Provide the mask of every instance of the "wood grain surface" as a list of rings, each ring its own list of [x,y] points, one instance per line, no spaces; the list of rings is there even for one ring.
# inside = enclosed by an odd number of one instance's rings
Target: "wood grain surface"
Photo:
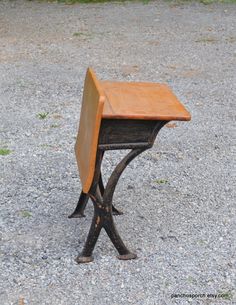
[[[100,85],[96,78],[94,73],[90,67],[87,71],[85,80],[84,89],[81,112],[80,118],[79,129],[75,146],[75,152],[81,181],[84,194],[89,191],[93,179],[95,167],[97,149],[99,133],[100,128],[103,109],[105,99],[104,94]]]
[[[154,120],[164,120],[168,121],[173,120],[180,120],[187,121],[191,119],[191,117],[189,113],[176,97],[168,86],[164,84],[155,83],[123,82],[117,82],[103,81],[101,82],[106,98],[103,114],[103,118],[116,119],[131,119]]]

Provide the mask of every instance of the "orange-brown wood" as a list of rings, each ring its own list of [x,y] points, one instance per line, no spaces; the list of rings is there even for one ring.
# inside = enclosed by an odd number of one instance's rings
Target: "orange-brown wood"
[[[98,81],[93,70],[88,68],[85,80],[83,97],[79,128],[75,148],[76,158],[83,190],[84,193],[88,193],[92,183],[94,175],[98,142],[99,132],[102,119],[122,119],[159,120],[163,121],[178,120],[188,121],[192,118],[189,113],[176,97],[168,86],[164,84],[152,83],[130,82],[120,82]]]
[[[104,103],[105,99],[103,91],[93,71],[89,68],[87,72],[85,80],[84,89],[78,134],[75,146],[76,159],[77,161],[79,172],[83,190],[84,193],[88,193],[92,183],[94,175],[98,141],[99,131],[100,127]]]
[[[187,121],[191,119],[191,115],[179,101],[168,86],[164,84],[154,83],[126,82],[117,82],[104,81],[100,82],[105,94],[106,99],[102,116],[103,118],[112,119],[132,119],[155,120],[180,120]]]

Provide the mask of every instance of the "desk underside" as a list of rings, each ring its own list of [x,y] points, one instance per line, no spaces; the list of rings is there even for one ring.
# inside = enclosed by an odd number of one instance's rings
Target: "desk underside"
[[[147,147],[147,148],[152,146],[158,132],[163,125],[169,121],[140,120],[130,120],[108,119],[102,119],[99,135],[98,147],[103,150],[120,149],[129,149],[136,148]]]

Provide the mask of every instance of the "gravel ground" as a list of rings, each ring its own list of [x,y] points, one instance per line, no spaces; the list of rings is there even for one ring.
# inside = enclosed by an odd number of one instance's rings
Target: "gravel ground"
[[[22,1],[1,1],[0,3],[0,101],[1,105],[0,148],[10,149],[10,154],[0,157],[0,199],[1,207],[0,230],[1,249],[0,256],[0,305],[18,304],[43,305],[111,305],[136,304],[140,305],[201,304],[235,304],[235,241],[236,237],[235,214],[235,174],[232,164],[234,154],[236,82],[236,5],[205,5],[194,3],[182,5],[159,1],[153,1],[146,5],[139,3],[84,5],[64,5]],[[116,252],[104,232],[101,236],[94,252],[94,263],[79,266],[73,260],[81,250],[88,231],[93,210],[90,203],[84,219],[70,220],[66,217],[74,210],[81,189],[73,150],[78,123],[84,76],[88,66],[93,66],[100,79],[106,79],[161,82],[167,82],[192,114],[192,122],[178,122],[171,128],[163,128],[153,148],[137,158],[128,168],[118,184],[114,199],[116,206],[124,211],[124,215],[116,218],[117,226],[127,245],[138,253],[138,260],[124,262],[116,259]],[[108,152],[103,167],[106,176],[125,152]],[[210,297],[194,298],[173,298],[172,294],[224,294],[215,299]],[[48,113],[45,119],[39,119],[38,114]]]

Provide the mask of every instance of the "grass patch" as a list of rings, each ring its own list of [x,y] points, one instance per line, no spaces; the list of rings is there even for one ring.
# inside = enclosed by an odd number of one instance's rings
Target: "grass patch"
[[[231,300],[233,297],[233,295],[231,291],[227,291],[229,292],[224,292],[219,294],[222,299],[227,300]]]
[[[154,183],[160,184],[164,184],[168,183],[168,180],[164,179],[159,179],[154,181],[156,182]]]
[[[196,40],[195,41],[195,42],[200,43],[216,43],[218,40],[216,38],[212,37],[204,37],[200,38]]]
[[[48,0],[46,1],[49,2],[53,2],[62,3],[70,5],[78,3],[83,3],[87,4],[92,3],[92,4],[101,3],[106,3],[113,2],[117,3],[132,2],[142,2],[143,4],[147,4],[151,1],[149,0]],[[41,0],[42,2],[47,0],[42,0]],[[27,0],[30,1],[32,0]]]
[[[153,1],[149,0],[38,0],[42,2],[48,1],[46,2],[54,2],[61,3],[69,5],[77,4],[75,3],[87,4],[92,3],[90,4],[103,3],[107,3],[112,2],[116,3],[135,2],[142,2],[143,4],[147,4]],[[164,1],[168,2],[173,5],[181,5],[193,2],[197,2],[207,5],[215,3],[230,4],[236,4],[236,0],[166,0]],[[33,0],[29,0],[27,1],[31,1]]]
[[[32,215],[29,211],[25,210],[23,211],[21,211],[21,216],[25,218],[28,218],[32,216]]]
[[[214,3],[225,4],[236,4],[236,0],[194,0],[196,1],[192,0],[166,0],[164,1],[171,3],[169,4],[178,5],[182,5],[184,4],[197,2],[201,3],[205,5],[209,5]]]
[[[61,126],[58,124],[53,124],[49,127],[54,128],[59,128]]]
[[[125,0],[112,1],[110,0],[111,1],[107,0],[57,0],[58,3],[72,4],[79,3],[98,3],[113,2],[125,2]]]
[[[72,35],[74,36],[78,36],[76,37],[81,36],[90,36],[91,34],[80,32],[76,32]]]
[[[41,144],[40,147],[45,148],[52,148],[54,146],[50,144]]]
[[[91,33],[81,32],[77,32],[73,33],[73,36],[76,37],[87,38],[91,38],[92,36],[92,34]]]
[[[229,3],[236,4],[236,0],[199,0],[199,2],[206,5],[216,3],[226,3],[231,4]]]
[[[12,151],[6,148],[0,148],[0,156],[2,156],[9,155],[11,152]]]
[[[80,36],[84,36],[86,34],[82,32],[76,32],[72,35],[77,37]]]
[[[41,112],[43,113],[38,113],[37,116],[38,118],[42,120],[42,119],[46,119],[49,114],[48,112]]]
[[[230,43],[235,43],[236,41],[236,37],[232,36],[227,38],[226,37],[226,41]]]

